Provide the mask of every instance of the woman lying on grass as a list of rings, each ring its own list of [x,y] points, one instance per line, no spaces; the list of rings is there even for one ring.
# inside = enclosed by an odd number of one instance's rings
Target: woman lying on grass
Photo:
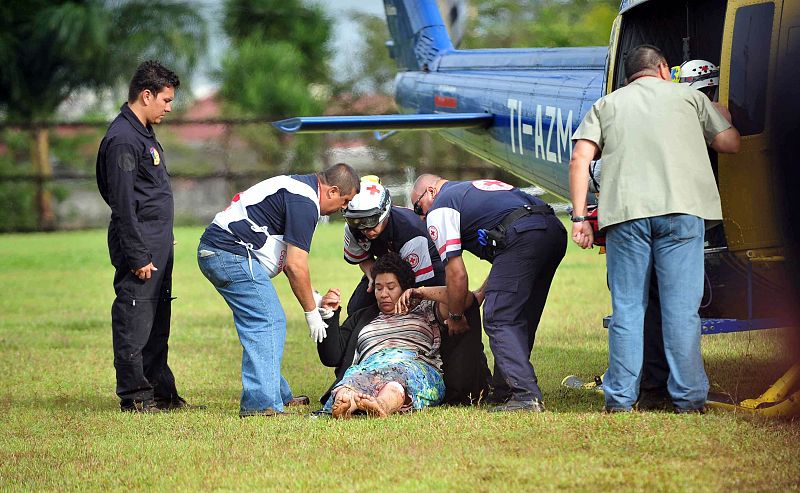
[[[337,368],[337,380],[325,398],[323,411],[331,413],[335,418],[348,418],[360,410],[369,415],[382,417],[438,404],[442,401],[445,391],[439,350],[442,331],[447,330],[444,321],[448,318],[445,287],[413,288],[415,277],[412,267],[395,253],[391,252],[379,258],[371,269],[378,309],[366,308],[354,313],[342,324],[338,324],[339,304],[338,290],[329,290],[321,302],[324,308],[336,310],[335,316],[328,320],[327,337],[317,346],[322,364]],[[466,305],[471,305],[475,298],[470,292]]]

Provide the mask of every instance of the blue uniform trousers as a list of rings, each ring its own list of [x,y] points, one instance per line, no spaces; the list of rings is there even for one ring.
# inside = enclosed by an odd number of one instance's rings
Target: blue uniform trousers
[[[507,229],[507,246],[496,254],[488,279],[484,307],[484,325],[495,360],[493,390],[495,397],[510,397],[516,400],[543,399],[530,358],[537,329],[554,274],[566,251],[567,238],[566,231],[560,220],[553,215],[546,215],[546,221],[530,216],[519,219]]]

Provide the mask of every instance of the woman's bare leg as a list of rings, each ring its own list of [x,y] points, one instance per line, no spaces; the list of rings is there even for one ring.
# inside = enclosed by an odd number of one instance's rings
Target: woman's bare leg
[[[406,399],[405,390],[402,385],[396,382],[389,382],[379,393],[377,398],[361,393],[355,395],[354,400],[357,407],[371,416],[384,417],[396,412],[402,407]]]
[[[354,398],[356,394],[352,389],[345,387],[340,387],[336,392],[331,410],[333,418],[341,419],[350,418],[353,411],[355,411],[357,407]]]

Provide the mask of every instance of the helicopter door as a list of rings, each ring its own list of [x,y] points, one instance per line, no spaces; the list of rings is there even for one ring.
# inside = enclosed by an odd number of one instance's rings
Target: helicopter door
[[[740,150],[738,154],[719,154],[719,189],[722,202],[724,225],[728,248],[734,251],[782,247],[781,224],[778,219],[779,205],[775,194],[777,170],[771,167],[768,153],[769,137],[769,100],[770,83],[774,78],[782,1],[744,0],[730,0],[726,14],[721,61],[720,102],[726,102],[734,124],[742,136]]]
[[[604,96],[609,93],[613,92],[614,69],[617,65],[616,62],[617,52],[620,34],[620,28],[622,21],[622,16],[618,15],[613,22],[610,35],[609,46],[605,69],[604,72],[604,84],[602,94]]]

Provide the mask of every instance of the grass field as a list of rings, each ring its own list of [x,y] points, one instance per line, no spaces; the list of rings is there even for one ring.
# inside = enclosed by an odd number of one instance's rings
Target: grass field
[[[228,307],[196,268],[195,251],[201,228],[179,228],[177,238],[170,361],[181,392],[190,402],[207,404],[208,410],[147,416],[119,413],[115,394],[110,322],[113,293],[104,231],[0,236],[0,463],[0,490],[115,490],[131,488],[153,491],[217,490],[334,491],[723,491],[800,491],[800,422],[775,422],[716,410],[704,416],[679,416],[667,412],[602,415],[602,397],[559,387],[565,374],[602,374],[606,365],[606,334],[600,319],[610,311],[602,256],[572,247],[559,270],[538,333],[533,358],[545,397],[548,413],[491,415],[482,408],[437,408],[384,420],[358,419],[343,422],[303,417],[238,419],[240,349]],[[781,343],[779,330],[704,337],[703,351],[713,389],[744,397],[754,396],[788,368],[789,355]],[[319,363],[300,311],[283,276],[276,283],[290,322],[283,370],[296,393],[318,397],[332,382],[333,372]],[[339,286],[346,295],[356,283],[360,271],[341,260],[341,226],[322,224],[316,234],[310,260],[315,287]],[[488,273],[488,264],[466,258],[473,287]]]

